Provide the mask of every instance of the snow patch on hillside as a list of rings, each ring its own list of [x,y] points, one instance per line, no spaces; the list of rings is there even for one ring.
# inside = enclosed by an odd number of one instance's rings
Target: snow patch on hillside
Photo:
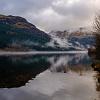
[[[87,50],[89,48],[93,47],[95,44],[95,39],[94,35],[89,34],[86,30],[84,32],[82,31],[85,35],[81,35],[83,34],[77,36],[77,35],[74,34],[74,35],[69,34],[67,31],[56,31],[58,32],[53,31],[48,34],[51,38],[51,41],[48,43],[46,43],[46,46],[48,46],[56,48],[58,47],[59,48],[65,48],[71,50],[69,49],[82,50]]]
[[[51,40],[48,44],[47,42],[47,46],[56,47],[58,47],[63,48],[61,47],[67,48],[71,46],[71,42],[70,44],[66,38],[61,38],[53,34],[50,34],[52,39]]]

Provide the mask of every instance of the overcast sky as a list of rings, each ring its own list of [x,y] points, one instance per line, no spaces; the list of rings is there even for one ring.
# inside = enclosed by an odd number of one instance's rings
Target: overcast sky
[[[98,12],[100,4],[100,0],[0,0],[0,12],[1,14],[10,15],[14,15],[21,16],[25,18],[29,21],[35,25],[39,28],[46,31],[57,30],[64,30],[70,28],[75,28],[83,26],[91,26],[93,21],[92,21],[96,12]]]

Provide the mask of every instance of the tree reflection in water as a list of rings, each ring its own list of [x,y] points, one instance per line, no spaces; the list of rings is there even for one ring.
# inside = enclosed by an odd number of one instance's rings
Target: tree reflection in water
[[[92,62],[92,67],[94,70],[95,71],[96,71],[95,77],[96,85],[96,90],[99,94],[99,99],[100,97],[100,63],[95,63],[97,64],[93,63]]]

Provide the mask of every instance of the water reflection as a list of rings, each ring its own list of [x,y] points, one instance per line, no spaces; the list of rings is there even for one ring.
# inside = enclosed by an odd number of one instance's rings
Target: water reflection
[[[91,62],[91,61],[87,54],[81,55],[83,54],[76,54],[78,55],[74,54],[69,54],[71,55],[57,57],[53,57],[48,60],[51,62],[51,67],[50,68],[51,72],[62,72],[66,73],[70,71],[73,71],[80,74],[81,75],[83,74],[81,73],[87,71],[91,70],[91,66],[89,66]]]
[[[100,73],[97,72],[96,77],[96,88],[97,86],[96,90],[100,92]]]
[[[47,69],[48,69],[48,68],[50,64],[50,63],[46,61],[47,59],[47,57],[41,56],[37,57],[39,56],[30,56],[32,57],[26,56],[15,56],[11,57],[12,56],[8,57],[0,57],[0,88],[10,88],[24,86],[27,82],[33,78],[35,78],[36,75],[42,72]]]
[[[95,76],[93,77],[95,77],[96,87],[96,91],[97,91],[99,95],[99,100],[100,98],[100,62],[94,60],[91,66],[92,66],[92,67],[95,72]]]
[[[46,56],[42,55],[35,55],[33,56],[4,56],[0,57],[0,87],[2,88],[6,88],[19,87],[24,85],[30,80],[34,78],[35,78],[36,75],[44,71],[49,68],[50,68],[51,73],[52,72],[62,72],[66,73],[70,70],[72,70],[80,73],[81,75],[83,70],[86,70],[90,67],[87,67],[88,62],[90,62],[88,56],[86,55],[65,55],[67,56],[63,55],[44,55]]]
[[[97,92],[100,88],[100,79],[100,75],[96,74],[96,81],[94,78],[95,73],[90,65],[91,65],[91,60],[88,56],[87,54],[71,54],[67,55],[43,55],[23,56],[10,56],[3,57],[5,56],[0,57],[0,88],[1,86],[0,93],[0,99],[3,100],[99,100]],[[6,88],[11,88],[9,89]],[[97,90],[95,89],[98,88]],[[96,85],[97,83],[97,87]]]
[[[95,74],[96,87],[96,91],[97,91],[99,95],[99,100],[100,98],[100,62],[98,63],[97,61],[96,65],[93,61],[92,66],[92,67],[96,73]]]

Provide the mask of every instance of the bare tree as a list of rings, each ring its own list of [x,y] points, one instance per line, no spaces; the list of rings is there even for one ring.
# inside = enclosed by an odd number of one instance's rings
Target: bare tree
[[[95,18],[94,27],[96,34],[100,34],[100,15],[97,15]]]
[[[99,60],[100,58],[100,15],[98,15],[95,17],[94,28],[94,32],[96,36],[96,55]]]

